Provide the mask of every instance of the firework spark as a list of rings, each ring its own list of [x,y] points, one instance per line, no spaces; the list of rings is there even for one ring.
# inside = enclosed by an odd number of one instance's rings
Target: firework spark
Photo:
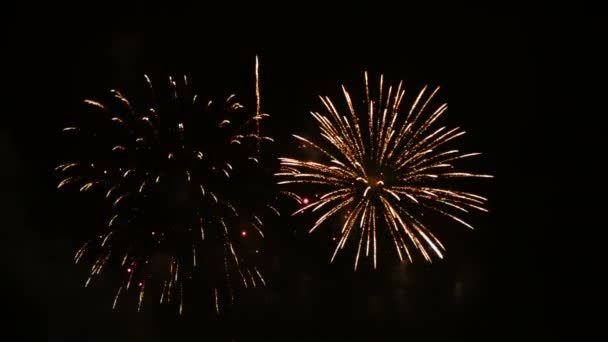
[[[113,308],[131,291],[135,292],[138,312],[149,292],[156,292],[162,303],[177,303],[179,314],[183,312],[185,292],[197,278],[209,286],[209,298],[213,298],[216,308],[225,297],[232,300],[235,286],[250,287],[265,283],[261,273],[241,255],[247,252],[240,232],[243,227],[249,227],[262,238],[263,221],[251,211],[240,209],[242,205],[233,201],[234,173],[251,166],[252,154],[258,155],[260,142],[273,140],[259,134],[260,121],[269,115],[260,113],[260,100],[258,62],[256,57],[255,78],[256,98],[255,113],[248,113],[232,93],[221,102],[203,101],[193,92],[186,76],[181,79],[169,77],[167,86],[157,88],[146,74],[145,78],[150,99],[142,106],[137,106],[116,90],[112,90],[109,101],[84,100],[92,110],[82,125],[63,129],[82,153],[55,168],[61,177],[57,188],[74,187],[80,191],[100,194],[108,201],[111,212],[105,231],[86,243],[77,251],[74,260],[78,263],[87,255],[92,258],[92,265],[86,286],[108,266],[122,278],[113,302]],[[263,206],[278,214],[277,210],[268,204]]]
[[[280,179],[279,184],[318,186],[322,192],[315,201],[292,192],[283,192],[304,206],[293,214],[307,211],[318,212],[320,216],[309,231],[312,232],[329,219],[344,218],[331,260],[352,240],[356,249],[354,265],[356,271],[361,256],[371,257],[376,269],[378,251],[379,231],[382,230],[395,247],[401,262],[406,258],[412,263],[412,251],[416,250],[430,263],[432,254],[442,259],[444,247],[421,217],[425,211],[433,211],[468,227],[473,228],[452,212],[468,213],[470,209],[484,211],[485,198],[472,193],[449,189],[442,180],[450,178],[489,178],[493,176],[456,171],[454,162],[479,155],[479,153],[463,153],[456,149],[446,149],[448,144],[465,133],[458,128],[450,129],[442,127],[436,129],[432,126],[447,109],[447,104],[442,104],[432,111],[427,110],[439,87],[428,94],[426,86],[421,90],[404,115],[402,107],[405,92],[401,81],[396,88],[384,85],[384,77],[380,76],[378,97],[372,98],[366,71],[365,76],[365,100],[360,108],[343,85],[342,90],[347,106],[346,115],[339,111],[329,97],[320,96],[325,113],[312,112],[311,114],[318,125],[322,139],[318,142],[296,135],[299,144],[322,157],[324,161],[287,158],[280,158],[281,170],[275,174]]]

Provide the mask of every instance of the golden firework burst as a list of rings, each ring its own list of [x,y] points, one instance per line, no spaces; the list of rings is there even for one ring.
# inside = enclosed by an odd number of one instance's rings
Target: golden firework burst
[[[385,231],[392,241],[401,261],[406,257],[411,263],[413,249],[418,250],[425,260],[431,262],[432,253],[442,259],[445,248],[421,217],[423,212],[431,210],[468,227],[473,228],[454,213],[467,213],[471,210],[488,211],[483,207],[487,199],[472,193],[450,189],[444,180],[450,178],[492,178],[488,175],[458,171],[454,164],[460,160],[480,155],[480,153],[466,153],[445,147],[466,133],[458,128],[449,129],[445,127],[433,128],[437,121],[447,109],[447,104],[441,104],[433,110],[428,110],[439,86],[429,94],[426,86],[422,89],[407,110],[403,109],[405,91],[401,81],[396,88],[384,85],[384,77],[380,75],[378,95],[372,96],[366,71],[365,76],[365,101],[356,102],[343,85],[342,90],[347,107],[346,114],[341,113],[328,96],[320,96],[325,111],[311,113],[318,126],[321,138],[318,142],[294,134],[298,142],[315,151],[323,160],[309,160],[280,157],[281,169],[276,175],[280,184],[291,186],[302,185],[319,187],[321,192],[315,200],[304,200],[296,191],[283,191],[304,205],[293,214],[309,211],[321,213],[309,232],[316,229],[329,219],[340,216],[345,218],[341,224],[340,235],[331,260],[352,240],[356,243],[355,271],[361,255],[372,256],[375,269],[377,265],[378,237],[379,230]]]

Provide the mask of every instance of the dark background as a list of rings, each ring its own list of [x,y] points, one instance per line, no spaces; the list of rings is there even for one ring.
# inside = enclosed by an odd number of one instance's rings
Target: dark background
[[[322,340],[347,334],[352,338],[368,339],[359,330],[384,339],[396,332],[406,336],[408,329],[422,327],[437,332],[455,323],[463,327],[491,327],[509,331],[542,330],[557,304],[551,304],[554,284],[547,279],[552,264],[545,250],[553,228],[548,200],[553,194],[539,166],[554,157],[548,150],[552,124],[547,124],[542,99],[546,92],[547,48],[563,30],[555,20],[546,26],[539,15],[494,11],[401,9],[361,4],[333,12],[320,5],[298,3],[265,9],[258,8],[161,5],[163,6],[106,4],[85,7],[55,5],[32,12],[22,10],[9,38],[11,60],[7,65],[17,107],[4,121],[0,144],[4,163],[2,178],[7,239],[2,239],[9,310],[16,333],[52,341],[203,339],[221,335],[247,341],[263,336],[278,340],[314,337]],[[219,321],[195,315],[178,318],[175,313],[148,310],[138,314],[130,307],[111,312],[112,283],[83,289],[84,267],[71,264],[80,229],[94,229],[95,222],[85,220],[94,211],[73,198],[57,192],[53,169],[61,160],[60,130],[81,107],[81,100],[103,94],[109,89],[140,87],[143,72],[157,76],[188,74],[201,86],[244,92],[251,89],[255,54],[261,61],[263,110],[273,116],[267,128],[279,143],[271,152],[281,156],[291,148],[289,134],[311,132],[310,110],[320,109],[317,94],[338,95],[341,82],[353,88],[362,86],[363,70],[384,74],[392,81],[405,80],[406,89],[414,91],[426,84],[441,85],[440,99],[450,104],[444,123],[461,126],[468,132],[463,141],[468,150],[484,152],[483,157],[469,164],[474,169],[495,175],[494,180],[478,182],[473,188],[489,199],[490,214],[470,216],[475,232],[456,225],[445,226],[447,251],[445,260],[432,264],[399,265],[396,259],[381,259],[378,272],[364,267],[353,273],[351,259],[331,265],[326,233],[306,234],[308,222],[303,218],[279,220],[267,227],[265,267],[269,288],[246,294],[232,316]]]

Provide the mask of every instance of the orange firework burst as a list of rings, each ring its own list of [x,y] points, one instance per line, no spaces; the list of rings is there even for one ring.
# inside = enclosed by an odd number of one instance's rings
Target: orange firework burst
[[[255,112],[246,110],[233,94],[218,102],[202,99],[194,93],[187,77],[176,79],[170,77],[166,85],[154,83],[145,75],[148,99],[139,105],[130,101],[120,91],[112,90],[110,98],[103,102],[91,100],[83,101],[91,110],[80,125],[64,129],[79,154],[55,168],[61,177],[57,188],[75,188],[82,192],[92,192],[104,197],[110,205],[111,214],[105,227],[79,249],[74,258],[75,262],[88,261],[92,264],[86,287],[106,268],[111,268],[120,280],[113,304],[114,308],[128,294],[134,294],[139,309],[149,293],[156,294],[161,303],[178,303],[180,315],[183,310],[185,292],[206,292],[213,298],[217,311],[222,302],[232,302],[235,286],[254,287],[265,284],[264,278],[246,255],[254,250],[244,238],[248,229],[255,233],[248,240],[264,236],[261,212],[269,209],[277,215],[277,209],[258,200],[248,201],[233,194],[243,181],[254,183],[249,179],[237,181],[259,164],[260,143],[273,141],[271,137],[260,136],[260,122],[269,115],[260,112],[259,74],[256,58],[255,75],[256,101]]]
[[[316,200],[304,201],[296,192],[284,192],[305,205],[293,214],[309,211],[319,212],[320,216],[310,230],[312,232],[329,219],[346,213],[331,261],[349,240],[356,242],[355,271],[362,253],[373,258],[373,266],[377,267],[378,231],[385,231],[393,242],[400,259],[412,261],[412,249],[418,250],[425,260],[430,262],[432,253],[442,259],[445,248],[421,218],[422,212],[430,210],[471,228],[473,227],[457,216],[453,212],[467,213],[472,210],[488,211],[482,207],[488,199],[472,193],[449,189],[443,181],[448,178],[489,178],[493,176],[458,171],[453,164],[462,159],[476,156],[481,153],[463,153],[456,149],[447,149],[448,144],[466,133],[458,128],[448,129],[444,127],[434,129],[433,125],[447,109],[447,104],[443,104],[431,111],[427,109],[439,88],[428,94],[427,87],[423,87],[405,114],[402,105],[405,92],[401,81],[396,88],[390,85],[385,89],[383,76],[380,77],[378,95],[374,99],[370,91],[367,73],[365,73],[365,105],[360,108],[343,85],[342,89],[348,109],[346,114],[341,113],[328,97],[320,96],[326,113],[311,112],[319,128],[322,139],[318,143],[294,134],[296,139],[322,156],[322,161],[281,158],[281,171],[275,175],[280,179],[279,184],[317,186],[324,190]]]

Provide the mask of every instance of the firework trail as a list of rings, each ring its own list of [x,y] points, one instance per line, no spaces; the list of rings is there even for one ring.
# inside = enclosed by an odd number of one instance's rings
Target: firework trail
[[[158,86],[145,74],[146,86],[149,97],[143,105],[137,106],[116,90],[111,90],[108,101],[84,100],[90,109],[80,126],[66,127],[65,131],[78,151],[72,159],[55,168],[61,177],[57,188],[71,188],[101,196],[107,201],[110,213],[105,229],[78,250],[74,258],[77,263],[89,258],[92,265],[85,287],[105,269],[121,280],[114,299],[113,308],[130,293],[135,293],[138,312],[150,292],[157,295],[161,303],[175,303],[182,314],[186,293],[200,292],[206,286],[218,312],[223,302],[232,303],[235,288],[266,285],[260,272],[244,255],[249,253],[256,236],[263,237],[262,211],[249,209],[264,209],[279,214],[273,206],[264,204],[254,207],[261,199],[235,198],[239,184],[234,184],[233,175],[259,164],[259,147],[262,142],[271,142],[272,138],[260,135],[259,125],[268,115],[260,112],[258,60],[256,56],[255,82],[256,86],[256,113],[248,113],[233,94],[218,102],[203,99],[193,93],[188,77],[177,79],[169,77],[167,85]],[[246,206],[241,204],[247,201],[256,203]]]
[[[355,271],[361,256],[372,257],[376,269],[380,232],[394,245],[401,261],[405,258],[412,262],[412,251],[416,250],[430,263],[432,254],[442,259],[445,248],[422,218],[425,212],[434,212],[466,226],[473,228],[454,213],[467,213],[471,210],[488,211],[483,207],[487,199],[472,193],[450,189],[445,179],[464,178],[489,178],[493,176],[459,171],[453,165],[460,160],[476,156],[481,153],[464,153],[456,149],[448,149],[449,143],[466,133],[458,128],[432,127],[447,109],[447,103],[429,110],[432,100],[439,88],[429,92],[425,86],[406,111],[402,104],[405,93],[401,81],[396,88],[384,85],[384,77],[380,77],[378,94],[374,98],[365,72],[365,101],[354,100],[344,86],[341,88],[348,108],[340,112],[329,97],[320,96],[325,111],[311,113],[318,126],[321,138],[317,141],[294,135],[298,142],[322,158],[306,159],[280,158],[281,170],[275,174],[284,187],[315,186],[320,192],[313,201],[289,189],[282,192],[303,205],[294,214],[310,211],[320,215],[309,232],[314,231],[326,221],[342,219],[340,233],[331,260],[351,241],[356,249],[354,264]]]

